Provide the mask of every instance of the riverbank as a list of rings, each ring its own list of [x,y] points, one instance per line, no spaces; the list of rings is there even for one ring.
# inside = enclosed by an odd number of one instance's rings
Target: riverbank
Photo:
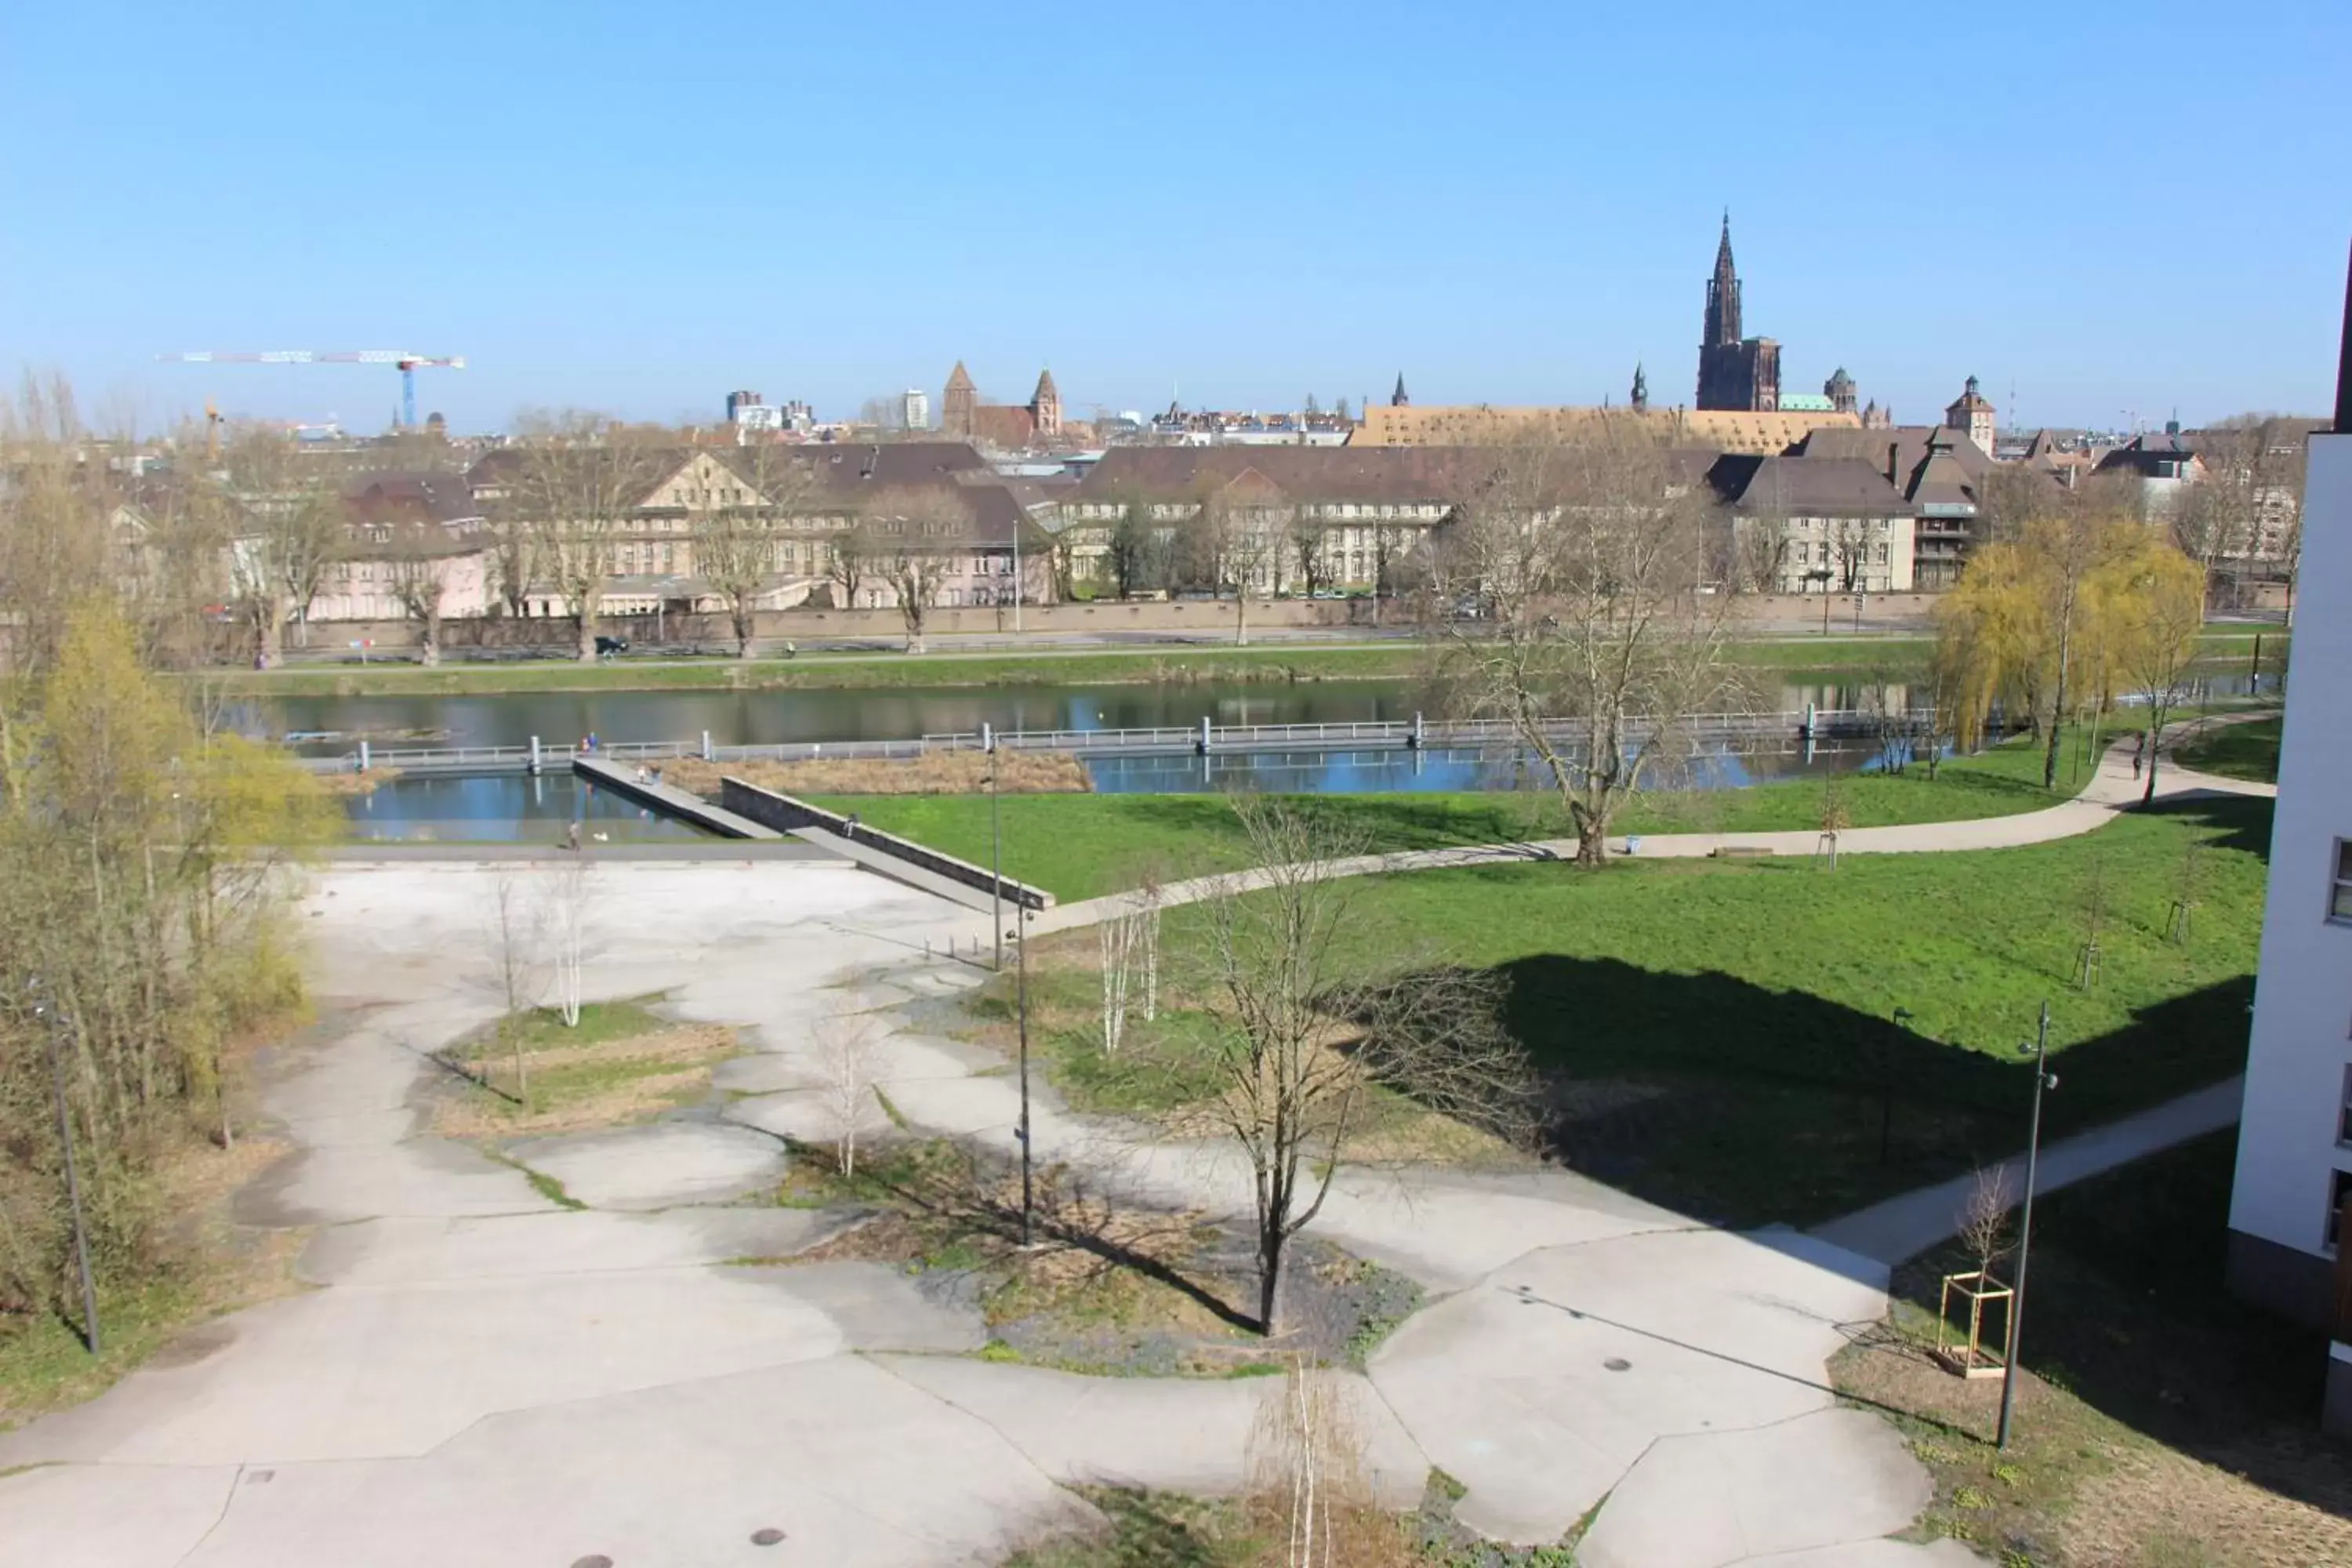
[[[1411,679],[1423,672],[1428,649],[1410,637],[1374,642],[1289,643],[1253,647],[1162,643],[1126,647],[1044,646],[1016,653],[940,651],[914,657],[898,652],[810,653],[789,658],[619,658],[592,665],[557,659],[421,666],[402,662],[304,665],[267,671],[211,669],[188,676],[224,698],[455,695],[628,691],[766,691],[971,687],[1178,684],[1213,681],[1276,684]],[[1876,636],[1794,635],[1736,641],[1730,648],[1737,662],[1787,678],[1905,679],[1923,673],[1935,639],[1921,633]],[[2287,639],[2279,628],[2209,628],[2201,661],[2212,674],[2246,668],[2259,636],[2265,670],[2282,668]]]

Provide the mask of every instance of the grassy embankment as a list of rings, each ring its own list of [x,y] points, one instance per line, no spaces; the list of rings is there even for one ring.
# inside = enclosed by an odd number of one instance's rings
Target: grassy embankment
[[[1372,878],[1357,893],[1364,942],[1500,972],[1511,984],[1511,1029],[1560,1087],[1557,1145],[1569,1163],[1679,1211],[1727,1223],[1815,1222],[2011,1152],[2022,1140],[2028,1079],[2015,1052],[2046,998],[2065,1085],[2046,1109],[2052,1135],[2103,1121],[2223,1078],[2242,1067],[2264,878],[2270,803],[2209,800],[2133,814],[2081,837],[2000,851],[1849,858],[1833,873],[1800,860],[1619,862],[1596,876],[1557,864],[1503,864]],[[1096,945],[1089,931],[1043,942],[1030,978],[1044,1052],[1072,1097],[1090,1110],[1171,1112],[1204,1091],[1198,1017],[1182,1007],[1181,958],[1199,917],[1181,908],[1166,916],[1173,1006],[1113,1062],[1099,1052]],[[2189,942],[2167,937],[2185,881],[2196,910]],[[2095,984],[2077,985],[2080,952],[2095,930],[2101,961]]]
[[[2262,783],[2276,783],[2284,721],[2277,717],[2208,729],[2177,749],[2176,759],[2185,767],[2229,777]]]
[[[1137,887],[1149,872],[1163,879],[1209,873],[1244,864],[1248,847],[1230,805],[1218,795],[1007,795],[1002,804],[1005,872],[1071,900]],[[2034,810],[2070,797],[2079,786],[2078,747],[2068,735],[2056,791],[2041,788],[2039,752],[2015,742],[1945,763],[1932,781],[1923,768],[1841,777],[1837,791],[1852,827],[1995,816]],[[1531,791],[1366,794],[1312,797],[1315,810],[1346,826],[1370,850],[1387,851],[1559,839],[1570,831],[1557,795]],[[1821,779],[1795,779],[1740,789],[1646,795],[1629,806],[1614,826],[1618,833],[1780,831],[1815,827],[1822,818],[1825,785]],[[992,853],[990,804],[985,795],[842,795],[822,797],[830,808],[856,812],[874,826],[984,865]]]

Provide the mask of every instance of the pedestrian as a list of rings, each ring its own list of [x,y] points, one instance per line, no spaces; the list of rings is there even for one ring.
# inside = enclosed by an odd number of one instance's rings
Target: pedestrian
[[[2147,736],[2144,731],[2136,738],[2135,748],[2132,758],[2132,773],[2135,780],[2140,779],[2142,773]]]
[[[574,819],[567,825],[565,847],[576,853],[581,847],[582,826],[578,819]]]

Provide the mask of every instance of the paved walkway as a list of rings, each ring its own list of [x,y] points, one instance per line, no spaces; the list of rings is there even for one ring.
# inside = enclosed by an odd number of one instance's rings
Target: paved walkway
[[[2037,1193],[2046,1194],[2237,1123],[2242,1097],[2243,1078],[2235,1077],[2107,1124],[2044,1145],[2036,1175]],[[1813,1228],[1811,1236],[1891,1267],[1957,1234],[1962,1209],[1973,1194],[1975,1179],[1971,1174],[1895,1197]],[[2022,1153],[1994,1167],[2013,1194],[2022,1194],[2025,1160]]]

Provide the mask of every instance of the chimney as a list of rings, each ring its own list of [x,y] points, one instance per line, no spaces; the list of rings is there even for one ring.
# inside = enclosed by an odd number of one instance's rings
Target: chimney
[[[2347,268],[2347,295],[2333,430],[2339,434],[2352,434],[2352,268]]]
[[[1899,461],[1900,443],[1890,442],[1887,448],[1886,477],[1889,483],[1899,490],[1901,487],[1899,473]]]

